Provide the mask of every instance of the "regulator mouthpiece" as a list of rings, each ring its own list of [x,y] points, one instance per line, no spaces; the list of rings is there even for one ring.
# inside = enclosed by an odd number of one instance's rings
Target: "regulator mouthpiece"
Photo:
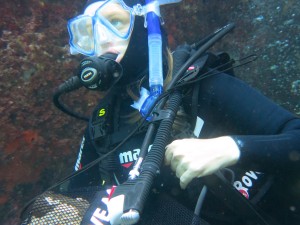
[[[81,61],[78,70],[78,76],[82,85],[91,90],[107,91],[109,89],[120,79],[123,73],[122,67],[119,63],[115,61],[115,54],[107,54],[99,57],[87,57]]]

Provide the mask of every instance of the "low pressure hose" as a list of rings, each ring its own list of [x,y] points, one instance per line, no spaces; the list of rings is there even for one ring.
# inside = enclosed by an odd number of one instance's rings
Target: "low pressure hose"
[[[173,75],[172,73],[173,77],[177,72],[182,67],[183,63],[187,61],[191,54],[191,49],[190,45],[185,44],[177,47],[175,51],[173,53]]]
[[[73,76],[60,85],[55,91],[53,95],[53,102],[55,106],[63,112],[78,119],[85,120],[83,121],[88,121],[89,119],[88,117],[84,117],[86,116],[74,112],[65,105],[60,101],[60,96],[66,93],[72,92],[73,91],[78,89],[83,86],[82,85],[78,76]]]

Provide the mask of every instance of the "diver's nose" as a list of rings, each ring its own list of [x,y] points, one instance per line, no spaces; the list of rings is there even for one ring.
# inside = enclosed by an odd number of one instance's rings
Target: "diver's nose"
[[[106,44],[111,41],[111,37],[110,37],[108,29],[103,25],[102,24],[98,24],[97,27],[97,40],[98,44]]]

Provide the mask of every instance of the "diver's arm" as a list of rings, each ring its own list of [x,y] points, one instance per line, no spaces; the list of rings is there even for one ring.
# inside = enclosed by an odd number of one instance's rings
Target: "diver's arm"
[[[258,169],[266,171],[271,171],[276,167],[283,171],[292,169],[295,166],[300,168],[300,119],[295,116],[290,112],[279,106],[242,81],[231,76],[221,74],[213,77],[202,84],[202,90],[199,95],[202,115],[209,113],[223,126],[225,126],[228,133],[236,142],[240,150],[239,165],[251,168],[255,165]]]
[[[298,171],[300,167],[300,142],[299,144],[300,137],[300,133],[299,129],[294,131],[284,132],[285,133],[274,135],[264,135],[242,136],[233,136],[234,141],[235,140],[239,147],[241,154],[240,153],[239,165],[250,168],[246,165],[251,165],[251,168],[257,170],[273,172],[287,172]]]
[[[218,138],[200,139],[185,139],[172,142],[167,148],[166,155],[166,163],[170,165],[180,179],[182,187],[185,187],[192,178],[204,176],[212,173],[221,168],[232,165],[236,163],[245,168],[274,172],[274,168],[283,172],[300,167],[300,120],[291,113],[277,105],[243,82],[235,78],[224,74],[211,77],[202,82],[199,95],[199,107],[198,112],[204,121],[215,122],[215,125],[222,124],[228,132]]]

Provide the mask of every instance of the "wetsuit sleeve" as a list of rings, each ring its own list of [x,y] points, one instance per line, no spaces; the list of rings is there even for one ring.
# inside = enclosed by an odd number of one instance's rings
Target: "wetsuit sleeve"
[[[259,170],[266,171],[274,171],[274,169],[282,171],[288,171],[292,169],[300,168],[300,119],[288,111],[276,104],[256,90],[237,78],[224,74],[219,74],[203,80],[200,85],[198,112],[201,118],[209,124],[203,129],[219,129],[219,135],[229,135],[235,140],[239,147],[241,152],[240,158],[238,163],[246,168],[254,167]]]

